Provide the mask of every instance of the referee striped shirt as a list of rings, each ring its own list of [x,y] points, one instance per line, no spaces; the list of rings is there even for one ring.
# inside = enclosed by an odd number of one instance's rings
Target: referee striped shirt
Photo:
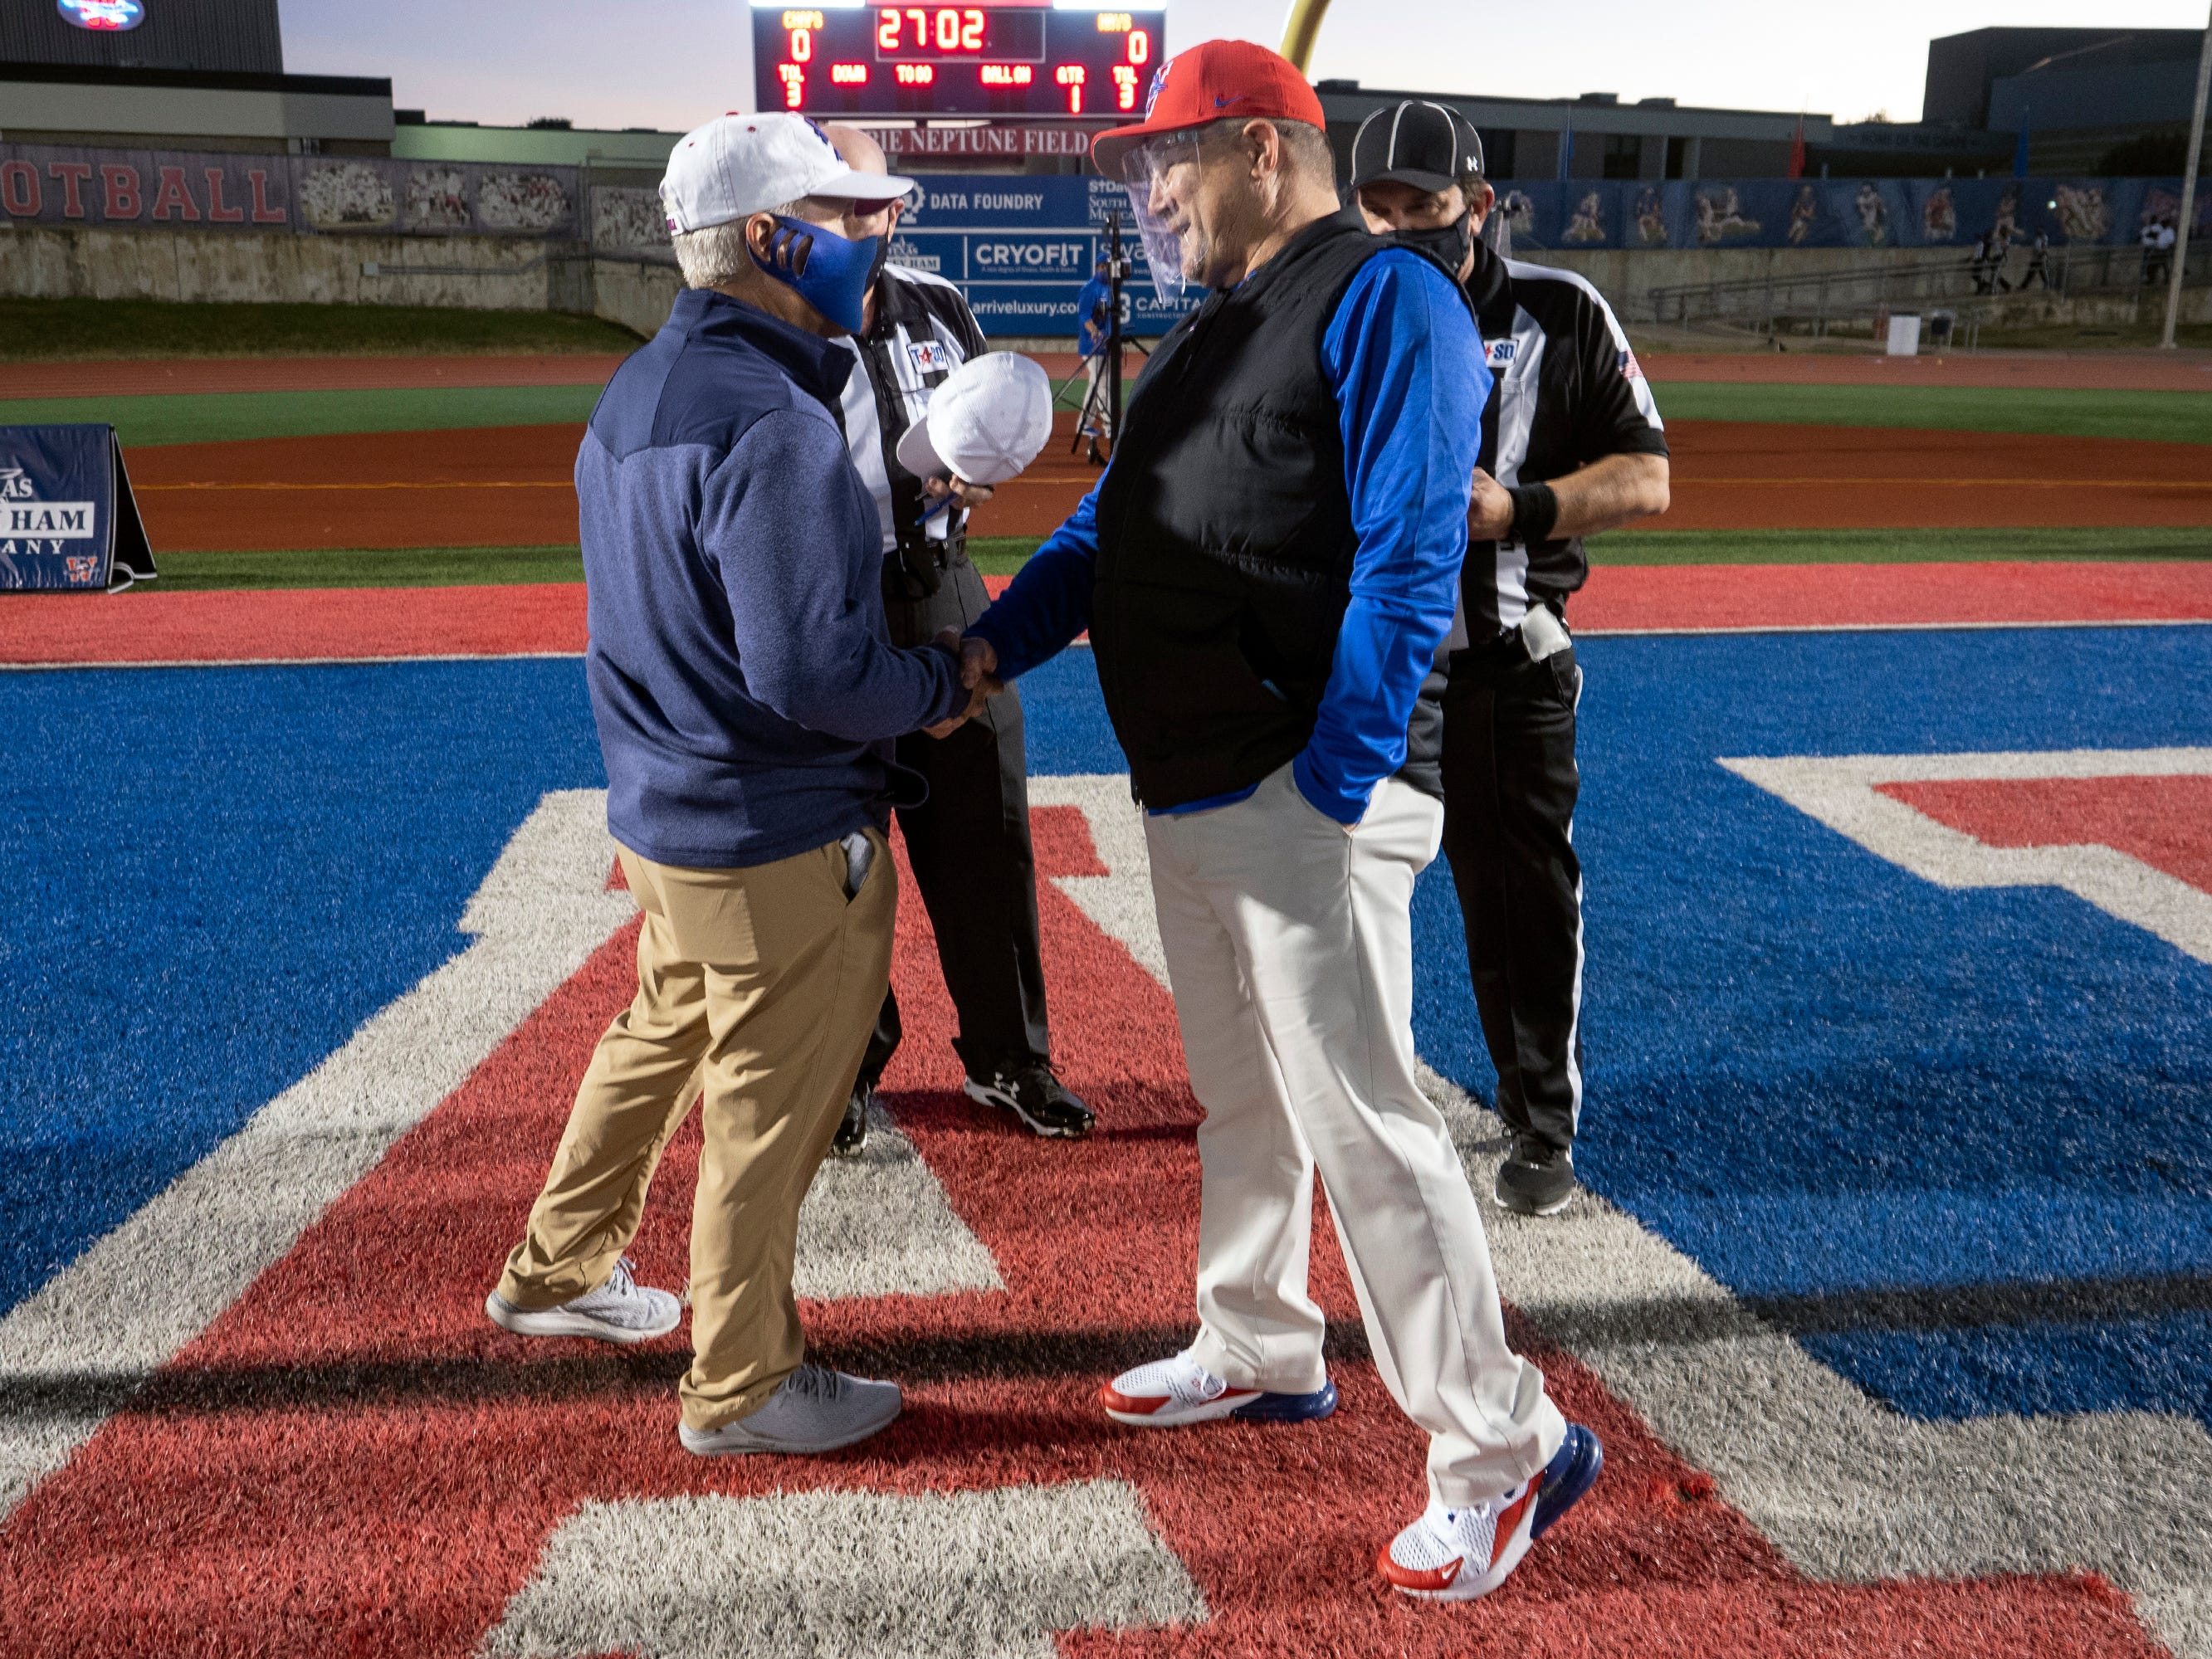
[[[1481,465],[1504,487],[1553,481],[1608,455],[1626,453],[1667,455],[1662,423],[1650,387],[1624,333],[1605,301],[1589,283],[1573,272],[1500,258],[1479,242],[1466,289],[1475,307],[1493,386],[1482,415]],[[1519,627],[1532,605],[1563,602],[1585,582],[1589,566],[1580,538],[1568,538],[1536,542],[1471,540],[1462,568],[1459,612],[1437,657]]]

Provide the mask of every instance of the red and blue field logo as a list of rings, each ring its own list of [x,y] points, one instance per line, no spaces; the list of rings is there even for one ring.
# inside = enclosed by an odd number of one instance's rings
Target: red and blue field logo
[[[1463,1609],[1406,1605],[1373,1576],[1375,1549],[1420,1505],[1420,1445],[1380,1388],[1334,1251],[1315,1262],[1344,1406],[1327,1423],[1141,1436],[1098,1415],[1097,1383],[1188,1336],[1196,1232],[1195,1121],[1149,914],[1140,834],[1085,650],[1024,682],[1049,992],[1060,1069],[1101,1114],[1090,1141],[1035,1141],[963,1102],[927,920],[908,890],[895,965],[908,1035],[867,1160],[825,1170],[803,1223],[798,1290],[823,1357],[907,1383],[909,1413],[878,1441],[818,1461],[689,1459],[673,1434],[683,1334],[632,1352],[518,1342],[484,1323],[480,1304],[542,1176],[592,1043],[633,987],[633,907],[610,883],[597,748],[574,658],[56,670],[0,676],[0,780],[13,829],[0,989],[18,1012],[0,1042],[15,1106],[0,1127],[0,1649],[12,1655],[992,1653],[2212,1654],[2212,629],[2178,626],[1583,638],[1582,850],[1587,898],[1585,1200],[1543,1224],[1486,1213],[1515,1338],[1608,1449],[1606,1478],[1496,1597]],[[1419,889],[1417,1037],[1480,1189],[1500,1150],[1447,872]],[[647,1279],[680,1285],[697,1130],[670,1147],[636,1249]]]

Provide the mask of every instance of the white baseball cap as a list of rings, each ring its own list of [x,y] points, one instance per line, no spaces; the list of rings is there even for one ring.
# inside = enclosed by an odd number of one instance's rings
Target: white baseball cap
[[[924,416],[902,435],[895,452],[901,465],[921,477],[949,472],[969,483],[995,485],[1016,476],[1036,458],[1051,436],[1053,392],[1047,371],[1032,359],[1011,352],[990,352],[963,362],[935,389]]]
[[[732,113],[717,118],[686,134],[673,149],[659,189],[671,234],[684,234],[732,222],[811,196],[879,202],[902,197],[916,188],[913,179],[856,171],[849,167],[817,125],[795,113],[778,112],[757,114]]]

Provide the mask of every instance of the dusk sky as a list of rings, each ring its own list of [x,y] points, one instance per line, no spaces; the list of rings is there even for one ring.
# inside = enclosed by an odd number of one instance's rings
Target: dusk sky
[[[1880,110],[1901,121],[1918,118],[1929,39],[1991,25],[2091,25],[2107,21],[2100,5],[2075,0],[1875,0],[1779,6],[1771,0],[1688,0],[1663,9],[1631,0],[1498,8],[1452,0],[1337,0],[1322,32],[1311,72],[1392,88],[1553,97],[1598,90],[1708,105],[1820,112],[1853,120]],[[432,117],[512,125],[540,116],[566,116],[580,125],[684,130],[718,112],[753,105],[747,10],[729,0],[282,0],[287,66],[292,72],[391,76],[398,105],[424,107]],[[1169,6],[1170,52],[1219,35],[1277,44],[1287,8],[1280,0],[1186,0]],[[2133,27],[2203,27],[2201,0],[2130,0],[2124,21]]]

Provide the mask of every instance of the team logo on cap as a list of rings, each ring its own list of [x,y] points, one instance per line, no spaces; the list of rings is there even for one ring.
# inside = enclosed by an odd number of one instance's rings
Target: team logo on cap
[[[1173,58],[1158,65],[1149,85],[1145,106],[1145,118],[1149,119],[1155,104],[1163,89],[1169,72],[1172,66]]]

